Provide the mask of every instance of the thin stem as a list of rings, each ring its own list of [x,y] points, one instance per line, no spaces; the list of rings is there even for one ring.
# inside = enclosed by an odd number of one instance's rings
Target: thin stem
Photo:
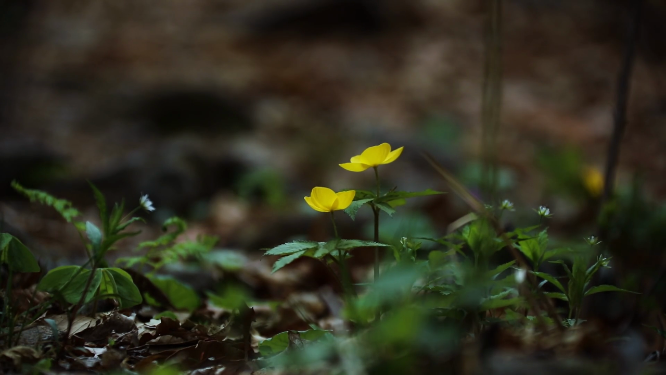
[[[330,212],[331,216],[330,215],[334,231],[335,237],[339,240],[340,238],[338,232],[337,227],[334,216],[334,212],[332,211]]]
[[[379,243],[379,209],[377,206],[373,206],[374,222],[374,241]],[[374,281],[376,282],[379,278],[380,269],[379,264],[380,260],[379,247],[375,247],[374,252],[375,261],[374,264]],[[376,178],[377,198],[379,198],[380,194],[380,181],[379,177],[378,168],[374,166],[375,178]]]
[[[484,73],[482,92],[482,106],[481,110],[482,120],[482,157],[483,161],[482,182],[483,193],[488,202],[494,203],[497,183],[497,138],[500,122],[502,95],[502,17],[502,0],[485,0],[487,13],[484,28],[484,48],[485,52]]]
[[[599,206],[599,216],[603,211],[604,207],[608,202],[613,194],[616,169],[619,157],[621,141],[623,136],[627,119],[626,114],[630,92],[631,75],[636,51],[636,46],[639,39],[643,0],[634,1],[632,13],[629,22],[627,35],[620,69],[618,73],[615,103],[615,107],[613,111],[613,131],[609,145],[605,169],[603,194]],[[605,233],[601,233],[601,228],[598,228],[598,235],[603,239]]]
[[[11,345],[14,328],[14,322],[13,317],[9,316],[11,315],[11,293],[12,289],[13,273],[11,268],[8,264],[8,280],[6,286],[4,302],[3,320],[3,326],[6,319],[8,331],[8,338],[9,348]]]
[[[33,290],[32,294],[30,298],[28,307],[25,311],[24,314],[25,314],[21,323],[18,333],[15,345],[18,345],[21,336],[25,327],[27,319],[28,319],[29,313],[33,307],[32,305],[35,300],[36,293],[37,289],[36,285],[33,289]]]

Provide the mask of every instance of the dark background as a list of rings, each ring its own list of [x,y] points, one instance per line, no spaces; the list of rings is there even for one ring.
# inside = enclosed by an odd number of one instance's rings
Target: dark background
[[[189,219],[191,235],[206,233],[220,236],[220,246],[254,251],[299,236],[326,238],[327,222],[308,209],[302,199],[313,186],[368,189],[373,185],[372,172],[354,174],[336,167],[367,147],[384,142],[406,149],[398,161],[380,169],[386,189],[397,185],[401,190],[448,189],[419,154],[427,150],[474,191],[479,191],[481,145],[481,96],[484,56],[484,5],[480,0],[398,0],[128,1],[99,2],[73,1],[2,0],[0,4],[0,205],[6,227],[22,234],[39,255],[56,259],[85,256],[74,229],[13,193],[9,185],[12,180],[70,200],[94,220],[93,198],[85,180],[92,180],[113,202],[125,198],[133,208],[141,194],[149,194],[157,209],[143,228],[146,239],[158,231],[159,223],[174,214]],[[585,176],[603,169],[610,135],[616,83],[632,1],[507,0],[503,10],[503,98],[497,157],[500,172],[498,196],[516,202],[515,222],[534,220],[532,208],[546,204],[553,212],[552,228],[576,239],[593,232],[597,193],[585,187]],[[666,193],[666,126],[666,5],[646,0],[632,81],[627,130],[621,146],[618,187],[626,190],[635,176],[642,176],[640,190],[649,200],[660,201]],[[452,194],[413,203],[401,218],[385,219],[390,232],[442,234],[449,223],[468,212],[460,200]],[[360,227],[341,219],[343,230],[362,237],[369,215],[360,216]]]

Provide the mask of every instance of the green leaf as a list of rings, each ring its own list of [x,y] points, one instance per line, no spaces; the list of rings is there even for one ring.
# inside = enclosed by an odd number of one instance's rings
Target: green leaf
[[[339,240],[335,239],[337,240],[333,240],[323,243],[325,242],[319,242],[319,245],[316,251],[313,256],[315,258],[320,259],[329,254],[336,249],[338,244]]]
[[[603,292],[626,292],[636,294],[642,294],[640,293],[623,289],[610,285],[600,285],[598,286],[593,287],[586,291],[584,295],[587,296],[598,293]]]
[[[399,199],[406,199],[416,197],[444,194],[446,192],[441,192],[430,189],[427,190],[416,192],[396,191],[390,192],[380,198],[381,201],[389,201]]]
[[[389,247],[391,246],[386,244],[370,241],[359,240],[353,239],[350,240],[346,239],[341,239],[338,243],[336,248],[340,250],[347,250],[355,248],[364,247]]]
[[[267,251],[264,255],[282,255],[294,253],[305,250],[316,248],[319,246],[318,242],[310,241],[293,241],[295,242],[286,243],[273,248]]]
[[[547,232],[548,231],[544,230],[535,237],[533,237],[522,240],[519,241],[516,247],[527,257],[532,261],[535,267],[542,261],[546,251],[548,240]],[[521,236],[522,239],[526,236]]]
[[[192,288],[169,276],[158,276],[148,277],[167,297],[174,307],[180,310],[192,311],[199,307],[200,303],[200,299],[197,294]]]
[[[520,305],[523,301],[523,298],[519,297],[507,299],[501,298],[492,298],[492,297],[482,302],[479,308],[479,311],[483,311],[510,306]]]
[[[141,248],[148,247],[153,248],[161,246],[166,246],[172,242],[181,234],[187,229],[187,225],[185,221],[178,217],[171,217],[164,222],[162,228],[163,231],[167,231],[169,226],[174,226],[177,228],[172,232],[170,232],[161,236],[155,241],[147,241],[140,243],[138,247]]]
[[[229,272],[234,272],[242,270],[247,263],[249,258],[240,252],[235,251],[231,250],[216,250],[209,253],[204,254],[203,257],[206,261],[219,266],[223,270]]]
[[[547,297],[552,298],[561,299],[559,300],[570,301],[564,293],[550,292],[548,293],[544,293]]]
[[[376,201],[375,206],[377,207],[381,210],[385,212],[390,216],[391,216],[395,213],[395,209],[392,208],[389,204],[385,203],[377,203]]]
[[[158,320],[164,317],[171,319],[175,321],[178,321],[178,318],[174,312],[170,311],[164,311],[160,313],[159,313],[152,318]]]
[[[260,354],[264,357],[274,356],[287,349],[289,345],[289,331],[279,333],[271,338],[262,341],[259,345]],[[325,336],[330,331],[315,329],[304,331],[290,331],[298,333],[301,339],[311,341],[315,341]]]
[[[71,304],[75,304],[79,302],[89,278],[91,271],[78,266],[62,266],[49,271],[39,283],[37,289],[43,291],[59,295],[66,301]],[[101,282],[102,276],[101,272],[97,270],[90,283],[83,303],[89,302],[92,298],[97,290]]]
[[[102,233],[100,232],[99,228],[92,223],[88,221],[86,223],[86,234],[92,245],[93,250],[93,254],[98,255],[101,250],[102,237]]]
[[[99,213],[100,220],[102,221],[103,227],[103,231],[106,235],[110,234],[109,225],[109,218],[107,214],[107,206],[106,201],[104,196],[101,192],[92,182],[88,181],[89,185],[93,191],[96,203]]]
[[[115,287],[118,295],[120,296],[119,303],[121,308],[128,308],[141,303],[143,299],[139,290],[133,281],[132,277],[125,271],[119,268],[108,268],[103,270],[112,276],[115,283]]]
[[[245,289],[235,286],[230,286],[223,291],[221,295],[216,295],[212,293],[208,292],[206,293],[208,297],[210,302],[215,306],[231,310],[237,310],[243,307],[246,303],[249,298],[249,293]]]
[[[361,199],[353,201],[344,211],[344,212],[348,214],[352,220],[355,220],[355,217],[360,207],[369,202],[373,200],[372,198],[367,198],[365,199]]]
[[[38,190],[26,189],[17,182],[12,180],[11,186],[19,193],[25,196],[32,202],[36,201],[42,204],[52,207],[68,222],[72,222],[73,218],[80,216],[81,214],[77,209],[73,207],[71,202],[63,199],[58,199],[45,192]]]
[[[463,228],[461,235],[474,254],[475,258],[487,258],[501,249],[505,245],[502,241],[498,239],[494,230],[487,220],[478,219]]]
[[[560,282],[554,277],[547,273],[533,271],[533,272],[536,276],[540,277],[545,280],[546,280],[555,286],[561,291],[566,294],[566,291]]]
[[[16,238],[7,233],[0,233],[0,250],[1,252],[0,259],[2,263],[6,263],[11,271],[18,272],[39,272],[40,268],[36,260],[30,250]]]
[[[100,293],[98,294],[105,295],[119,295],[117,287],[114,279],[112,274],[105,269],[99,269],[101,273],[101,282],[99,288]]]
[[[407,204],[405,199],[395,199],[397,200],[392,200],[387,202],[389,205],[390,206],[393,208]]]
[[[297,259],[302,256],[307,252],[307,250],[303,250],[297,252],[290,255],[285,256],[277,260],[274,264],[272,272],[273,273],[284,267]]]
[[[123,230],[133,223],[137,221],[140,221],[145,223],[145,219],[144,219],[140,217],[133,217],[129,219],[129,220],[122,224],[118,225],[114,225],[115,229],[115,232],[119,232]]]
[[[487,277],[494,279],[498,276],[503,272],[512,266],[515,262],[515,260],[508,262],[499,266],[494,269],[487,272]]]

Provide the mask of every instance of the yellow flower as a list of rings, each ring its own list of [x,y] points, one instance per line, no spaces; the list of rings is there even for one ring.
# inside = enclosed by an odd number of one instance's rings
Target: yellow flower
[[[310,207],[315,210],[321,212],[328,212],[346,209],[353,201],[356,192],[353,190],[335,193],[333,190],[325,187],[313,187],[310,197],[304,197],[305,200]]]
[[[371,167],[375,167],[384,164],[388,164],[396,160],[402,152],[404,147],[401,147],[391,152],[391,147],[387,142],[376,146],[369,147],[361,153],[363,154],[352,157],[350,163],[338,164],[343,168],[349,171],[356,172],[361,172]]]
[[[603,191],[604,185],[604,179],[602,174],[597,168],[591,167],[586,167],[583,171],[583,175],[582,177],[584,186],[588,191],[592,197],[599,197]]]

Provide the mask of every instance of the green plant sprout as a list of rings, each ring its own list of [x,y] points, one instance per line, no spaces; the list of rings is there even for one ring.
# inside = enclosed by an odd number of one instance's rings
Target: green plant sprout
[[[610,268],[610,259],[600,254],[588,268],[590,254],[575,255],[571,268],[562,260],[551,261],[551,263],[560,264],[566,273],[568,280],[568,284],[566,289],[558,279],[547,273],[534,271],[533,273],[544,280],[539,286],[550,283],[556,287],[560,292],[556,292],[544,293],[551,298],[556,298],[568,302],[569,307],[568,320],[574,319],[573,325],[580,321],[580,313],[584,297],[603,292],[625,292],[639,294],[639,293],[616,287],[612,285],[601,285],[590,287],[589,285],[595,273],[601,268]],[[597,242],[589,247],[596,246]]]
[[[123,216],[124,203],[114,205],[113,209],[109,212],[104,195],[90,182],[96,202],[102,224],[101,230],[90,221],[73,223],[84,240],[88,261],[82,266],[62,266],[49,271],[38,284],[36,290],[53,293],[55,298],[72,306],[69,310],[68,335],[75,316],[82,306],[94,300],[95,304],[94,311],[98,300],[109,298],[116,300],[122,309],[141,303],[142,297],[131,276],[125,271],[119,268],[108,267],[105,257],[108,251],[113,249],[116,242],[124,238],[136,235],[141,232],[128,232],[127,228],[134,222],[144,220],[139,217],[127,218],[141,208],[150,211],[155,210],[147,195],[141,196],[138,206],[127,215]],[[26,189],[14,181],[11,187],[30,199],[52,207],[63,216],[66,221],[71,222],[81,214],[69,201],[58,199],[42,191]]]
[[[175,227],[173,231],[166,233],[155,240],[141,242],[135,250],[138,251],[145,249],[147,250],[143,256],[127,257],[118,258],[116,264],[122,264],[126,267],[133,267],[138,265],[138,270],[142,271],[146,265],[150,266],[152,269],[148,275],[149,278],[153,276],[164,266],[184,259],[193,258],[201,260],[203,255],[211,250],[218,241],[218,237],[201,235],[194,240],[178,241],[180,237],[187,229],[187,223],[182,219],[178,217],[171,217],[164,222],[162,226],[163,231],[167,232],[170,227]]]
[[[8,327],[7,332],[1,332],[7,335],[7,342],[11,344],[13,340],[14,329],[17,316],[13,308],[12,293],[12,285],[14,273],[25,273],[40,272],[40,268],[35,258],[28,248],[19,240],[10,234],[6,233],[0,233],[0,265],[6,265],[7,269],[7,275],[5,293],[3,300],[2,318],[0,321],[0,328]]]

